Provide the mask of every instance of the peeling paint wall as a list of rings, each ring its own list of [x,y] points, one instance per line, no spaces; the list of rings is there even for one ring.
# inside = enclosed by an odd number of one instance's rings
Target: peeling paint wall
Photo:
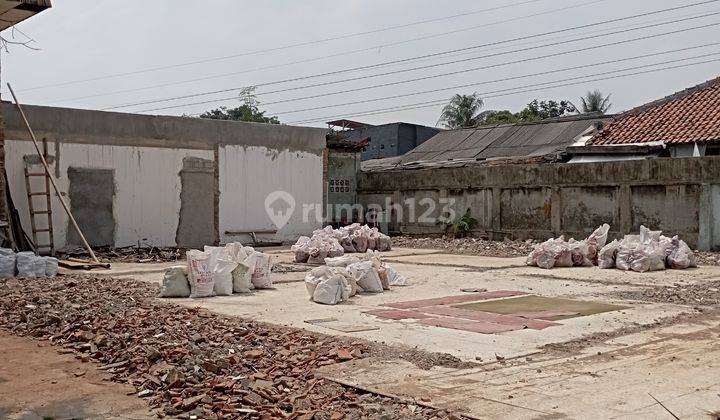
[[[245,242],[251,240],[248,234],[227,234],[224,232],[254,232],[277,229],[265,209],[265,201],[268,194],[278,191],[284,191],[292,195],[295,202],[293,214],[285,225],[274,234],[259,234],[258,239],[265,240],[292,241],[301,235],[307,235],[322,225],[321,221],[317,221],[314,211],[308,221],[303,218],[303,207],[311,206],[322,210],[323,196],[322,155],[311,152],[284,150],[270,150],[264,147],[227,145],[219,148],[219,184],[220,189],[219,228],[221,243],[236,241]]]
[[[213,160],[213,150],[170,149],[165,148],[67,143],[60,142],[56,148],[52,141],[47,147],[52,155],[59,149],[59,157],[51,167],[52,171],[59,163],[59,186],[68,201],[69,182],[67,174],[70,167],[114,170],[115,190],[113,208],[116,225],[114,234],[115,246],[137,245],[138,243],[159,246],[174,246],[179,216],[181,183],[179,174],[183,167],[183,158],[194,157]],[[24,227],[29,234],[30,223],[23,168],[23,156],[36,154],[33,143],[28,141],[6,140],[6,163],[10,189]],[[56,249],[66,245],[68,221],[59,201],[53,194],[52,210]],[[41,182],[41,177],[33,182]]]
[[[359,201],[365,205],[376,204],[384,206],[387,197],[405,206],[404,215],[422,213],[421,199],[450,200],[458,218],[469,208],[478,222],[477,228],[497,240],[505,237],[542,239],[564,235],[577,238],[585,237],[601,223],[609,223],[611,238],[638,231],[640,224],[674,235],[678,234],[692,246],[702,249],[720,249],[720,157],[701,157],[634,161],[567,164],[475,166],[361,173],[359,177]],[[399,223],[399,231],[410,234],[441,234],[441,226],[423,221]],[[408,208],[407,198],[414,198],[413,209]]]

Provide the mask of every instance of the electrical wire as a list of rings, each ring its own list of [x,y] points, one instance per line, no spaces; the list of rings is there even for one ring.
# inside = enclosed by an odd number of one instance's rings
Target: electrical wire
[[[587,2],[550,10],[492,22],[480,25],[475,25],[450,31],[434,34],[388,43],[316,57],[248,69],[189,79],[135,88],[125,89],[102,93],[55,100],[56,103],[63,103],[86,99],[109,96],[161,88],[196,82],[209,80],[261,71],[263,71],[339,57],[370,51],[376,51],[382,49],[424,40],[455,34],[488,27],[551,14],[599,3],[610,1],[611,0],[593,0]]]
[[[352,71],[371,69],[391,64],[401,63],[458,52],[499,45],[511,42],[539,37],[594,26],[620,21],[662,12],[658,11],[609,20],[553,31],[473,46],[403,59],[322,73],[263,83],[254,85],[255,88],[340,74]],[[530,50],[536,48],[561,45],[582,40],[594,38],[595,37],[585,37],[572,40],[546,44],[539,47],[531,47],[507,52],[462,59],[413,68],[357,77],[293,88],[289,88],[295,90],[303,88],[315,87],[395,74],[411,71],[465,62],[495,56]],[[150,104],[230,92],[244,89],[248,86],[237,87],[203,92],[160,99],[136,102],[103,108],[101,110],[112,110]],[[712,12],[693,17],[678,19],[672,21],[642,26],[637,28],[621,30],[607,33],[602,36],[624,33],[686,21],[693,20],[720,14],[720,12]],[[720,0],[709,0],[715,3]]]
[[[712,59],[699,62],[643,71],[620,75],[592,79],[570,83],[563,83],[552,86],[537,87],[538,85],[532,85],[533,88],[488,96],[485,96],[484,99],[494,98],[508,96],[518,94],[571,86],[592,82],[616,79],[631,76],[646,74],[675,69],[682,68],[711,63],[720,62],[720,59]],[[287,124],[307,124],[317,122],[322,122],[339,118],[357,117],[373,115],[385,113],[426,108],[444,104],[447,104],[447,98],[436,100],[416,103],[412,104],[357,112],[353,112],[336,115],[288,122]],[[557,83],[571,79],[565,79],[554,82]]]
[[[53,87],[70,85],[88,82],[121,77],[169,69],[213,62],[253,55],[284,50],[302,46],[312,45],[377,33],[446,20],[514,7],[525,5],[538,2],[543,0],[527,0],[522,2],[482,9],[449,16],[435,18],[398,25],[366,31],[307,41],[269,48],[223,56],[168,65],[90,78],[32,87],[24,89],[22,91],[29,91]]]
[[[420,81],[475,71],[521,63],[559,56],[611,46],[615,46],[695,30],[719,25],[720,22],[703,25],[629,39],[558,52],[544,55],[482,66],[410,79],[345,90],[332,93],[307,96],[299,99],[306,99],[334,94],[347,93]],[[236,99],[236,97],[229,97],[167,106],[141,110],[134,112],[143,113],[178,108],[195,105],[216,103],[222,101]],[[359,80],[369,78],[367,75],[355,78],[290,88],[267,92],[262,94],[277,93],[328,85],[350,80]],[[523,51],[573,42],[580,40],[593,39],[600,36],[591,36],[566,41],[519,49]],[[474,58],[484,58],[512,53],[519,50],[514,50],[502,53],[497,53]],[[719,11],[712,14],[720,14]],[[631,30],[624,30],[625,33]]]

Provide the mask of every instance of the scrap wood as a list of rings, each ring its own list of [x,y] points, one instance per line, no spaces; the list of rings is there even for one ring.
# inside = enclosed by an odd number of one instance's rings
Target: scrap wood
[[[108,263],[98,263],[91,261],[84,260],[75,258],[69,258],[65,260],[59,260],[58,265],[65,268],[76,270],[90,270],[94,268],[99,268],[110,269],[111,265]]]

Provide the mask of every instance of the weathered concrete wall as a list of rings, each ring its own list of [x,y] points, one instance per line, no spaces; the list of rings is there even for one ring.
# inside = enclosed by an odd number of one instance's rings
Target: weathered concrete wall
[[[114,242],[116,246],[136,245],[140,243],[158,246],[175,246],[181,204],[180,197],[181,187],[180,172],[183,167],[183,158],[190,157],[213,160],[213,152],[209,150],[176,149],[58,143],[57,148],[52,141],[48,146],[50,153],[57,156],[51,168],[57,176],[60,189],[67,199],[70,186],[67,174],[69,167],[114,170],[115,192],[113,206],[115,225]],[[23,170],[23,156],[36,154],[33,144],[27,141],[7,140],[6,145],[9,186],[24,227],[28,233],[30,224]],[[52,208],[56,248],[60,249],[67,244],[68,220],[57,197],[53,194]],[[44,182],[43,178],[37,177],[33,182]],[[38,184],[33,188],[41,190],[45,187]],[[38,165],[33,168],[39,172],[42,167]]]
[[[396,225],[401,232],[439,234],[443,226],[425,221],[409,222],[407,216],[413,212],[420,215],[427,207],[418,202],[424,198],[454,202],[452,208],[459,217],[468,207],[479,222],[478,229],[486,231],[496,238],[510,237],[523,238],[546,238],[563,234],[578,238],[585,236],[601,223],[610,223],[612,237],[638,231],[640,224],[672,234],[679,234],[692,245],[701,249],[720,248],[720,157],[704,157],[615,162],[571,164],[473,166],[463,167],[362,173],[359,178],[359,199],[361,203],[385,205],[387,197],[404,206],[404,221]],[[407,198],[414,198],[414,202],[408,203]]]
[[[304,203],[322,206],[322,154],[326,144],[324,129],[177,117],[154,116],[25,105],[25,110],[38,139],[47,138],[54,161],[52,169],[66,198],[69,190],[68,168],[113,170],[115,193],[112,201],[114,245],[195,246],[221,241],[236,240],[249,241],[249,236],[233,237],[222,235],[225,230],[252,230],[272,228],[264,206],[265,195],[276,190],[288,191],[295,197],[299,209],[274,239],[291,240],[318,227],[320,222],[303,222],[301,210]],[[11,104],[1,103],[0,107],[6,122],[6,145],[9,185],[26,231],[31,231],[23,169],[23,157],[37,154],[21,119]],[[52,199],[56,249],[68,245],[68,221],[56,196]],[[201,173],[187,168],[187,162],[208,162],[207,170]],[[82,222],[92,229],[91,216]],[[45,182],[38,176],[33,183]]]
[[[307,235],[322,225],[321,221],[317,221],[314,216],[304,221],[303,208],[307,205],[322,211],[323,195],[322,170],[322,154],[289,150],[273,151],[263,147],[252,147],[228,145],[219,148],[219,184],[220,190],[219,229],[221,242],[239,241],[245,242],[250,240],[249,234],[226,234],[226,232],[253,232],[277,230],[276,234],[259,234],[258,238],[266,240],[292,241],[301,235]],[[265,206],[266,197],[277,190],[289,193],[295,201],[294,211],[285,225],[278,229],[269,216]]]

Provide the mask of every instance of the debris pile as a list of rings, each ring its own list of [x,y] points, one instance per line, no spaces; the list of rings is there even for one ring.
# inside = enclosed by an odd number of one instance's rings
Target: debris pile
[[[461,254],[476,255],[494,257],[512,257],[527,256],[532,250],[536,242],[530,239],[523,241],[506,239],[502,241],[497,241],[475,238],[457,238],[453,239],[443,238],[419,238],[404,236],[395,236],[391,238],[395,247],[426,249],[438,249],[453,254]]]
[[[567,242],[562,235],[558,238],[550,239],[540,244],[536,245],[527,258],[527,264],[547,269],[554,267],[590,266],[598,264],[598,251],[605,246],[610,226],[608,224],[604,224],[598,228],[586,239],[577,241],[572,238]]]
[[[235,242],[222,247],[205,246],[204,251],[194,250],[187,251],[187,266],[175,266],[166,270],[160,294],[161,297],[187,297],[198,298],[214,296],[227,296],[236,293],[249,293],[255,289],[271,288],[273,284],[271,276],[272,264],[270,255],[256,251],[251,247],[247,247]]]
[[[369,226],[356,223],[335,230],[330,226],[314,231],[312,237],[301,236],[291,248],[295,255],[295,263],[323,264],[326,257],[332,258],[341,256],[347,253],[364,253],[368,250],[387,251],[391,250],[391,241],[390,237]]]
[[[93,247],[93,251],[99,260],[103,262],[144,263],[169,262],[184,260],[186,249],[170,247],[152,247],[129,246],[120,248],[106,247]],[[57,254],[63,259],[71,258],[88,259],[91,257],[83,247],[64,251],[58,251]]]
[[[12,249],[6,248],[0,248],[0,278],[9,278],[13,277],[30,278],[52,277],[56,276],[58,269],[58,260],[53,257],[38,256],[31,252],[23,252],[15,253]]]
[[[588,266],[597,265],[602,269],[615,268],[627,271],[643,272],[669,269],[683,269],[697,266],[694,254],[688,245],[677,236],[670,238],[662,235],[660,231],[652,231],[644,226],[640,226],[640,235],[625,235],[622,240],[615,240],[606,244],[609,229],[609,225],[604,224],[593,232],[587,239],[580,241],[571,240],[565,241],[563,237],[548,240],[536,246],[528,257],[526,264],[548,269],[554,267]]]
[[[297,329],[270,326],[262,323],[218,315],[201,309],[183,307],[154,299],[158,292],[158,285],[127,280],[111,280],[106,277],[68,277],[58,279],[40,279],[36,281],[0,280],[0,328],[12,333],[50,342],[62,353],[73,354],[81,361],[98,363],[109,380],[134,386],[138,397],[145,398],[159,417],[188,418],[192,416],[208,419],[250,417],[311,419],[316,418],[447,418],[446,412],[403,403],[336,384],[314,376],[318,367],[368,356],[369,343],[339,339]]]
[[[401,276],[393,269],[381,261],[380,252],[368,250],[365,254],[359,257],[352,255],[325,258],[326,265],[314,268],[306,275],[305,280],[306,287],[312,301],[323,304],[333,305],[340,303],[361,292],[374,293],[381,293],[385,290],[389,290],[391,286],[403,286],[407,283],[405,278]]]
[[[639,301],[680,304],[698,306],[707,306],[720,305],[720,281],[712,281],[699,284],[682,284],[676,283],[670,286],[662,286],[648,287],[637,290],[628,290],[615,292],[613,295],[623,299],[630,299]]]

